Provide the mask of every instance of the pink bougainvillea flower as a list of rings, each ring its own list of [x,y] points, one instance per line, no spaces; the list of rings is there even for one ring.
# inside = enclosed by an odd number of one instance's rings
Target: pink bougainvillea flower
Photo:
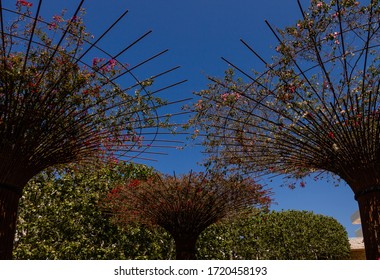
[[[56,22],[53,22],[49,24],[48,27],[49,30],[56,29],[58,28],[58,26]]]
[[[109,65],[112,69],[113,68],[116,66],[117,62],[115,59],[110,59],[109,61]]]
[[[53,19],[54,21],[58,22],[62,22],[65,20],[61,17],[63,16],[55,15],[54,14]]]
[[[16,5],[18,6],[22,6],[31,7],[33,4],[30,2],[23,0],[17,0]]]
[[[98,66],[99,63],[104,61],[104,58],[102,58],[94,57],[92,61],[93,68],[94,66]]]

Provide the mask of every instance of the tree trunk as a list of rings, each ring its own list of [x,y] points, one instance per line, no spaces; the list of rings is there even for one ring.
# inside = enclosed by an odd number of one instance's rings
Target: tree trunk
[[[2,184],[0,184],[0,259],[12,259],[13,244],[16,230],[17,212],[18,208],[19,200],[21,196],[21,192],[15,187],[10,186]]]
[[[356,194],[355,198],[358,202],[360,214],[363,235],[365,247],[366,255],[367,260],[376,260],[380,258],[380,186],[369,188]]]
[[[176,259],[179,260],[195,260],[196,258],[196,243],[198,236],[189,236],[185,237],[181,236],[182,237],[173,238],[175,239],[176,249]]]

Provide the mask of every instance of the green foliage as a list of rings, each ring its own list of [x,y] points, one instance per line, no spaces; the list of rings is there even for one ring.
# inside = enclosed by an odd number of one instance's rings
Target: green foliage
[[[171,245],[168,235],[158,230],[149,230],[144,227],[129,227],[125,229],[121,229],[110,222],[108,217],[99,209],[98,204],[108,191],[127,178],[137,178],[142,179],[152,173],[152,169],[142,165],[121,163],[113,167],[105,166],[96,170],[86,169],[78,171],[67,169],[60,171],[47,171],[40,174],[30,181],[24,191],[20,204],[19,215],[14,254],[14,259],[164,259],[171,258],[170,246],[162,246],[163,243]]]
[[[35,177],[27,186],[21,201],[14,253],[14,259],[173,259],[175,254],[175,244],[170,235],[163,229],[149,229],[143,226],[130,226],[121,228],[110,222],[109,217],[100,210],[98,203],[109,191],[127,178],[136,178],[141,179],[150,174],[153,170],[144,166],[124,163],[113,167],[104,167],[97,170],[88,169],[77,171],[68,169],[61,171],[47,171]],[[249,219],[238,220],[232,223],[220,223],[207,228],[199,239],[197,245],[197,258],[202,259],[346,259],[349,255],[349,246],[346,232],[342,226],[332,218],[307,212],[285,211],[259,215]]]
[[[283,259],[285,260],[314,259],[324,260],[331,259],[349,259],[350,247],[345,229],[333,218],[304,211],[285,211],[281,212],[273,212],[256,216],[250,219],[247,219],[228,224],[221,224],[210,227],[201,237],[198,244],[198,259]]]

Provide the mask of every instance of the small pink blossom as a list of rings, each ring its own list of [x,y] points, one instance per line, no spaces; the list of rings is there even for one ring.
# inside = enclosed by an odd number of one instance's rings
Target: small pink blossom
[[[116,66],[117,62],[115,59],[110,59],[109,61],[109,65],[112,69],[113,68]]]
[[[235,92],[230,93],[226,92],[221,95],[221,97],[224,102],[229,101],[238,101],[236,100],[240,99],[241,95],[239,93]]]
[[[62,22],[65,20],[61,17],[63,16],[55,15],[54,14],[53,19],[54,21],[58,22]]]
[[[58,26],[56,22],[53,22],[48,24],[48,29],[50,30],[59,28],[58,27]]]
[[[98,66],[99,63],[104,61],[104,59],[102,58],[95,57],[94,59],[93,57],[92,63],[93,67]]]

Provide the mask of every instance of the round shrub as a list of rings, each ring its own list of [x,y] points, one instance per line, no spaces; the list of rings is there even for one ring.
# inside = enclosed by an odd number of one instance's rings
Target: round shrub
[[[350,248],[346,230],[334,218],[305,211],[300,211],[288,210],[290,211],[272,212],[241,220],[228,224],[221,224],[214,226],[207,230],[201,237],[198,246],[198,259],[251,259],[296,260],[305,259],[310,260],[349,259]]]

